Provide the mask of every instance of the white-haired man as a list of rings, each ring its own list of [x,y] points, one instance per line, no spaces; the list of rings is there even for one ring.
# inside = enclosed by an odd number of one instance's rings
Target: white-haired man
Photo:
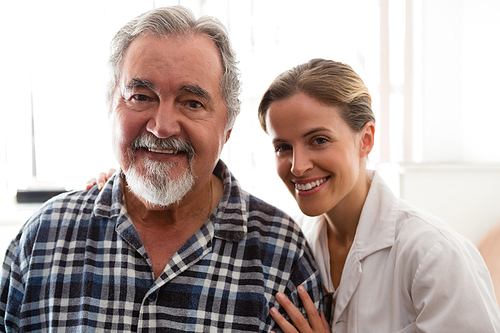
[[[23,331],[204,332],[213,331],[250,332],[276,330],[268,309],[278,305],[273,297],[279,291],[284,292],[303,310],[295,289],[302,284],[319,307],[321,295],[319,279],[311,254],[299,229],[287,215],[243,191],[218,156],[229,137],[239,108],[238,95],[240,86],[234,56],[225,30],[218,21],[205,17],[195,20],[189,11],[181,7],[167,7],[148,12],[126,24],[114,38],[111,59],[112,77],[108,96],[112,129],[113,148],[121,169],[107,183],[102,192],[96,188],[64,194],[48,202],[25,225],[8,249],[3,266],[0,293],[0,331]]]

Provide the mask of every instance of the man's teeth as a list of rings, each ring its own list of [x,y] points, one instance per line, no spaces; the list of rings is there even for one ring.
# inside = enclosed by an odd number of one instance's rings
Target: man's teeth
[[[148,151],[156,153],[169,154],[176,154],[180,151],[175,150],[165,149],[161,149],[157,148],[147,147]]]
[[[317,180],[309,183],[303,184],[299,184],[295,183],[295,189],[302,191],[307,191],[320,185],[325,182],[327,178],[322,178],[324,179]]]

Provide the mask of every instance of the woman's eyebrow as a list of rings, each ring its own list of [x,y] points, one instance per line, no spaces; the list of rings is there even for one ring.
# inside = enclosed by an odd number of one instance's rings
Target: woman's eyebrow
[[[316,127],[303,134],[302,137],[305,138],[309,136],[318,132],[322,132],[326,131],[328,132],[332,132],[332,130],[328,128],[324,127]],[[273,145],[275,143],[286,143],[287,141],[283,139],[279,138],[274,138],[272,141]]]
[[[326,131],[331,132],[331,130],[325,127],[316,127],[318,128],[314,128],[304,134],[303,137],[306,137],[313,134],[317,132]]]
[[[280,139],[281,138],[276,138],[272,140],[273,145],[274,144],[277,143],[286,143],[286,140]]]

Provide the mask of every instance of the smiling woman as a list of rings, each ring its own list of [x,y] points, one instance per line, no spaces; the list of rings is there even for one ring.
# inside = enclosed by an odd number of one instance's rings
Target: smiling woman
[[[305,215],[297,219],[312,249],[330,305],[320,319],[317,310],[304,292],[298,289],[307,311],[307,320],[287,298],[280,294],[275,295],[278,301],[292,319],[295,328],[275,309],[271,309],[272,316],[285,332],[328,332],[330,323],[333,332],[430,332],[448,330],[455,332],[497,332],[500,328],[500,316],[490,275],[478,250],[469,240],[457,233],[441,220],[395,197],[377,171],[367,170],[367,158],[375,144],[375,121],[371,106],[371,98],[362,80],[347,64],[323,59],[313,59],[281,74],[273,81],[261,100],[259,115],[262,127],[269,135],[275,145],[277,173]],[[373,299],[385,301],[382,308],[378,302],[372,303]]]
[[[265,116],[267,130],[275,146],[277,170],[278,174],[296,200],[303,213],[310,216],[316,216],[330,210],[350,192],[359,178],[360,168],[359,157],[365,158],[372,151],[374,133],[373,122],[366,132],[353,134],[352,130],[342,121],[340,116],[342,107],[329,106],[306,94],[299,92],[293,96],[273,102],[269,106]],[[319,200],[314,194],[322,191],[323,197],[330,192],[331,200]],[[322,172],[310,173],[316,164]],[[363,156],[355,149],[363,145]],[[322,204],[332,205],[327,208]],[[364,201],[362,193],[359,198]],[[361,137],[368,134],[370,137]],[[277,98],[276,94],[270,94]],[[265,106],[260,109],[264,110]]]

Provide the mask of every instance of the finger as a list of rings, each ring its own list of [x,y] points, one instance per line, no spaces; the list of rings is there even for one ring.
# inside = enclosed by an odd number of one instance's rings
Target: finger
[[[325,332],[330,332],[330,327],[326,319],[323,311],[321,311],[321,317],[323,324],[323,325]]]
[[[106,182],[116,171],[116,169],[109,169],[106,175]]]
[[[95,184],[96,186],[97,181],[96,183],[96,178],[93,178],[89,180],[86,184],[86,190],[87,190],[91,189]]]
[[[101,190],[106,182],[108,178],[107,175],[108,174],[103,172],[99,174],[97,178],[97,185],[99,190]]]
[[[284,333],[297,333],[297,331],[281,314],[275,307],[270,308],[270,313],[275,322],[278,324]]]
[[[320,316],[317,309],[306,290],[302,285],[299,285],[297,289],[299,295],[302,301],[304,307],[306,311],[308,321],[314,332],[321,332],[324,326]]]
[[[101,190],[104,186],[104,185],[112,176],[116,171],[116,169],[109,169],[107,173],[103,172],[98,175],[97,180],[98,184],[98,189]]]
[[[310,326],[303,314],[297,308],[283,293],[277,292],[276,298],[281,306],[283,307],[295,326],[299,332],[310,332],[312,331]]]

